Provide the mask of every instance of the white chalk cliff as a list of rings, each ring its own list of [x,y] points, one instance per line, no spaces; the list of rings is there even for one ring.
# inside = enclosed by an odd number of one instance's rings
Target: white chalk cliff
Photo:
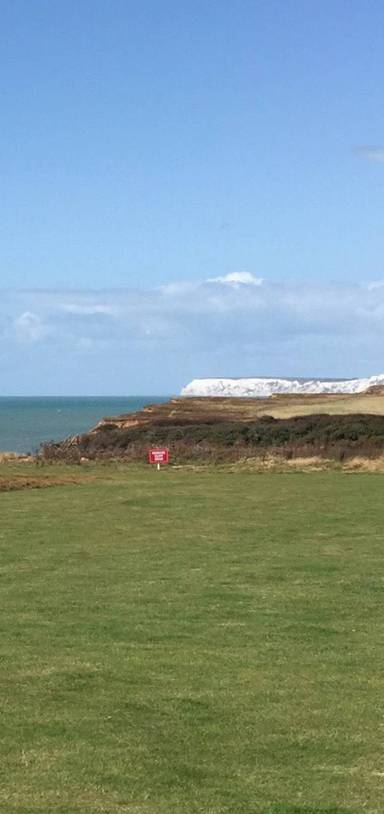
[[[195,379],[184,387],[181,392],[181,396],[216,396],[265,398],[274,394],[308,394],[337,393],[344,394],[361,393],[373,386],[384,385],[384,374],[379,374],[372,377],[347,380],[295,379],[273,378],[217,378]]]

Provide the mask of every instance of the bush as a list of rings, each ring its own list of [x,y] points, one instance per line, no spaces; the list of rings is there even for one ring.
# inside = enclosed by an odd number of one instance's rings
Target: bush
[[[42,456],[47,460],[77,460],[81,457],[122,458],[129,460],[143,460],[150,446],[167,446],[171,449],[173,460],[199,459],[234,460],[239,457],[261,455],[273,450],[287,457],[307,455],[322,455],[339,459],[358,454],[369,456],[380,455],[384,448],[384,416],[362,415],[325,415],[321,414],[283,419],[275,419],[266,415],[250,423],[224,421],[175,424],[167,423],[139,425],[123,429],[111,423],[96,430],[58,444],[51,443],[43,445]]]

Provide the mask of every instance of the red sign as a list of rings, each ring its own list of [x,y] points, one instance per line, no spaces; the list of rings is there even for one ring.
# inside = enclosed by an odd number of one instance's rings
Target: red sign
[[[149,462],[155,464],[165,464],[169,463],[169,450],[166,448],[157,448],[155,449],[150,449],[148,455]]]

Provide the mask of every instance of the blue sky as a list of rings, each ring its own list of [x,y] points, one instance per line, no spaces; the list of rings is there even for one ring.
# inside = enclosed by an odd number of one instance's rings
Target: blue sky
[[[383,6],[382,2],[274,0],[173,0],[81,0],[3,0],[0,40],[1,92],[0,165],[0,369],[1,393],[175,393],[192,377],[212,375],[363,375],[384,370],[381,316],[384,311],[384,233]]]

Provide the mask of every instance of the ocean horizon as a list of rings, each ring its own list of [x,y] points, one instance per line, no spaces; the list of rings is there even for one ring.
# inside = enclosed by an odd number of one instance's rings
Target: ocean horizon
[[[66,437],[87,431],[102,418],[137,411],[150,404],[168,401],[169,396],[147,396],[136,395],[127,397],[119,396],[100,397],[64,396],[0,396],[0,451],[7,451],[25,454],[36,452],[42,443],[49,441],[59,441]]]

